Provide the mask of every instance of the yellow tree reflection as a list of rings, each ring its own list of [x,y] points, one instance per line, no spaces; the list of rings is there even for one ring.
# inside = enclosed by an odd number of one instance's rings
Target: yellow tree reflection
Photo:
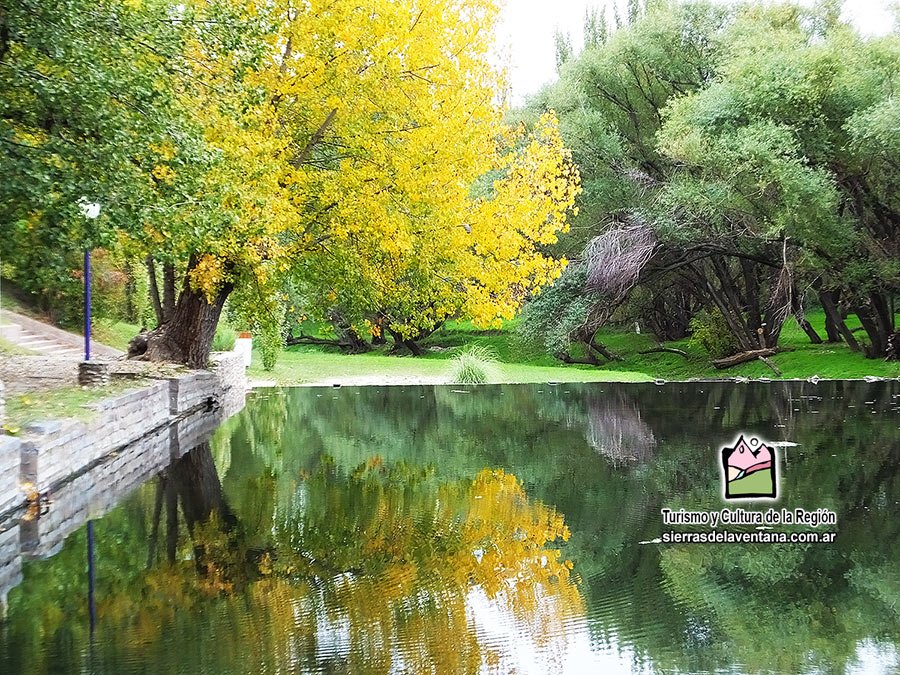
[[[401,464],[388,468],[377,457],[346,475],[327,463],[316,473],[298,477],[293,494],[271,510],[271,542],[265,551],[249,551],[240,543],[259,536],[242,534],[241,524],[222,520],[213,508],[206,521],[190,524],[190,543],[181,547],[201,558],[154,566],[141,577],[141,589],[128,589],[126,596],[106,599],[102,617],[106,623],[135,633],[133,638],[116,642],[146,645],[204,641],[214,645],[205,657],[224,669],[317,669],[332,664],[357,672],[470,672],[501,667],[517,648],[509,639],[498,643],[488,633],[497,624],[552,664],[567,649],[566,625],[584,614],[584,605],[560,546],[570,537],[561,513],[528,497],[517,477],[499,470],[484,470],[470,480],[441,481],[427,471]],[[184,630],[183,616],[203,613],[203,630]],[[146,599],[137,610],[128,600],[136,592]]]

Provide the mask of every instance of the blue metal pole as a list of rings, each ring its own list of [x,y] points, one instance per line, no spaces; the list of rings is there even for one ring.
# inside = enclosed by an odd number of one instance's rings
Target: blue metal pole
[[[85,341],[84,346],[85,361],[90,361],[91,318],[91,265],[90,250],[85,248],[84,257],[84,337]]]
[[[90,634],[93,635],[96,622],[96,611],[94,594],[95,582],[94,555],[94,523],[90,519],[87,524],[87,546],[88,568],[88,596],[90,629]]]

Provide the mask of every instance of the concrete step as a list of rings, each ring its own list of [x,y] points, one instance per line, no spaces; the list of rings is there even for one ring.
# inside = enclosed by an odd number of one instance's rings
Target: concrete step
[[[30,350],[40,354],[51,355],[51,349],[53,354],[61,354],[74,357],[83,354],[83,337],[63,330],[20,314],[4,309],[0,312],[0,316],[5,323],[3,329],[15,324],[20,330],[9,329],[10,336],[4,336],[5,340],[24,349]],[[116,358],[124,354],[120,351],[92,340],[91,345],[92,356]],[[35,346],[28,346],[31,340],[43,340],[51,344],[49,345],[31,342]],[[11,333],[18,333],[15,337]]]
[[[65,344],[52,338],[41,335],[29,330],[16,326],[17,331],[7,332],[7,339],[15,345],[20,348],[44,355],[49,355],[70,356],[75,357],[79,355],[81,351],[69,344]]]
[[[0,324],[0,337],[8,341],[14,341],[21,335],[22,329],[20,325],[13,323],[6,323],[4,324]]]
[[[38,338],[31,338],[24,340],[17,340],[17,344],[22,347],[33,348],[49,346],[52,347],[62,347],[58,343]]]

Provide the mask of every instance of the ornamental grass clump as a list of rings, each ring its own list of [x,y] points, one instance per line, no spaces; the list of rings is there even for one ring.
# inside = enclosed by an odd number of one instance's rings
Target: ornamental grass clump
[[[484,384],[496,379],[497,375],[497,359],[493,351],[485,347],[479,346],[470,346],[462,351],[453,358],[453,365],[451,377],[451,382],[458,384]]]

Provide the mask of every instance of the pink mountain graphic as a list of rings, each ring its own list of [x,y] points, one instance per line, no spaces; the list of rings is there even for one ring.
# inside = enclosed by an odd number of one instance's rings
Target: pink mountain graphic
[[[725,499],[776,498],[777,488],[775,472],[775,451],[757,438],[751,438],[749,443],[742,435],[732,448],[726,447],[722,449],[722,456],[725,481]]]
[[[758,471],[771,469],[773,460],[773,453],[766,445],[754,439],[748,444],[742,435],[733,449],[731,449],[726,461],[726,472],[728,481],[738,480]]]
[[[735,467],[745,472],[756,465],[766,463],[771,464],[772,458],[772,454],[769,448],[765,444],[759,443],[754,447],[747,443],[742,435],[733,449],[726,464],[730,467]]]

